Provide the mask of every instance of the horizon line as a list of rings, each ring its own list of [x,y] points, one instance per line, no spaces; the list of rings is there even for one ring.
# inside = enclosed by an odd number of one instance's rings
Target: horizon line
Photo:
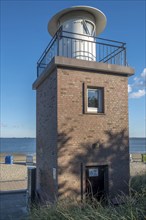
[[[37,138],[35,137],[28,137],[25,136],[21,137],[0,137],[1,138]],[[146,136],[129,136],[129,138],[146,138]]]

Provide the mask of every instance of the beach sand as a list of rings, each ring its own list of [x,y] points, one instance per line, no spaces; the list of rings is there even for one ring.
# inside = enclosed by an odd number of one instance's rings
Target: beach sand
[[[13,154],[13,164],[5,164],[5,158],[6,154],[0,154],[0,192],[16,190],[26,190],[27,188],[27,170],[29,165],[26,164],[26,155],[18,154]],[[35,165],[36,159],[35,154],[33,157],[33,161],[34,163],[30,165]]]
[[[26,190],[27,188],[27,170],[29,165],[26,165],[26,155],[14,155],[14,164],[5,164],[4,161],[4,156],[3,158],[1,154],[0,169],[0,192],[6,191],[17,190]],[[138,175],[145,174],[146,176],[146,164],[141,162],[131,162],[130,165],[130,173],[131,177]],[[35,156],[33,159],[34,163],[35,161]]]
[[[7,164],[0,164],[0,192],[3,191],[19,190],[26,189],[27,187],[27,166],[25,165],[15,164],[11,165]]]
[[[140,162],[131,162],[130,165],[130,175],[131,177],[139,175],[146,175],[146,163]]]

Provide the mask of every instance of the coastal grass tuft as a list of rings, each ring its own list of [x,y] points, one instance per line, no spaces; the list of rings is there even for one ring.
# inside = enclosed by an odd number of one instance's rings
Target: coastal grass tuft
[[[141,194],[146,197],[146,171],[145,174],[135,176],[131,178],[130,183],[130,193],[133,195],[138,194],[142,195]]]
[[[146,162],[146,154],[142,154],[142,160],[145,164]]]
[[[123,195],[116,198],[121,201],[121,205],[115,206],[109,201],[108,206],[95,200],[87,202],[80,202],[74,199],[67,198],[54,204],[54,205],[50,204],[43,206],[37,206],[33,207],[30,216],[30,220],[80,220],[78,219],[85,220],[118,220],[142,220],[146,219],[146,175],[137,176],[132,178],[130,182],[130,192],[129,196]]]

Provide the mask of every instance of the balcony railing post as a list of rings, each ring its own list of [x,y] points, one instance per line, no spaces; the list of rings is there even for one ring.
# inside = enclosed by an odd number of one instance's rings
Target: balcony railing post
[[[57,56],[59,56],[59,32],[56,36],[57,46]]]
[[[124,64],[126,67],[127,63],[126,52],[126,48],[124,48]]]
[[[39,77],[39,63],[37,61],[37,77]]]

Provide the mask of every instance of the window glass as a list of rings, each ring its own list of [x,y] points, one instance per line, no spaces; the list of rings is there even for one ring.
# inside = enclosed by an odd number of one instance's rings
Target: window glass
[[[87,88],[87,111],[90,112],[96,112],[100,113],[103,112],[103,89],[101,88]]]
[[[88,89],[88,107],[98,108],[98,93],[97,89]]]

